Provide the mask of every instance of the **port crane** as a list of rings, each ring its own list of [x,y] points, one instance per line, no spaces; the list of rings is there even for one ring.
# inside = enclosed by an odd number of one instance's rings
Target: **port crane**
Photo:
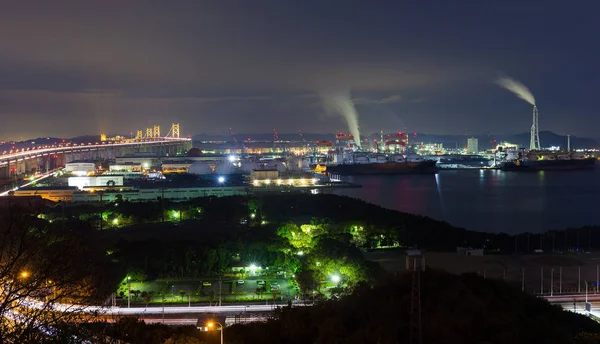
[[[229,128],[229,132],[236,146],[241,148],[241,153],[242,157],[244,155],[246,151],[246,147],[242,142],[238,141],[238,140],[234,133],[233,134],[232,128]]]
[[[492,150],[495,151],[496,151],[497,145],[497,141],[492,139],[491,134],[489,130],[490,129],[487,129],[486,134],[489,141],[492,146]]]

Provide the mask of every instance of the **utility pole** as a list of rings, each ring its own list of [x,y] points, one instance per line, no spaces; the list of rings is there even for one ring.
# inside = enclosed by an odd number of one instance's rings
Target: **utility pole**
[[[559,293],[562,294],[562,267],[560,267],[559,270]]]
[[[552,268],[551,271],[551,279],[550,292],[550,296],[553,296],[553,288],[554,284],[553,286],[554,280],[554,268]]]
[[[126,307],[130,308],[131,294],[131,280],[129,276],[127,277],[128,291],[128,306]]]
[[[103,191],[101,191],[99,192],[100,200],[101,213],[100,220],[100,229],[102,232],[103,228],[103,213],[104,209],[103,204]]]
[[[219,308],[222,304],[221,302],[222,290],[222,279],[223,278],[219,277]]]
[[[411,304],[410,317],[410,344],[422,344],[422,332],[420,291],[421,293],[420,282],[420,267],[417,266],[417,262],[418,258],[414,257],[414,262],[412,276]]]

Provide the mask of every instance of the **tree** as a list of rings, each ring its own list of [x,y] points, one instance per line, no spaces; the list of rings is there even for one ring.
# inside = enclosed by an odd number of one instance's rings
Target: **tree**
[[[181,297],[182,302],[185,295],[186,295],[186,291],[182,290],[180,290],[179,293],[179,294]]]
[[[147,309],[148,304],[151,301],[152,297],[151,292],[144,291],[141,293],[142,299]]]
[[[131,294],[133,294],[136,299],[137,299],[142,292],[139,290],[131,290]]]
[[[93,229],[84,223],[77,223],[77,231],[71,231],[72,223],[64,222],[57,226],[44,220],[36,218],[37,210],[10,207],[0,211],[0,284],[2,288],[0,292],[0,343],[22,343],[47,342],[44,332],[52,330],[58,338],[76,331],[76,327],[69,325],[76,322],[82,323],[87,321],[80,315],[84,304],[102,303],[114,287],[118,279],[112,264],[108,260],[104,251],[91,245],[95,242]],[[64,310],[57,310],[52,307],[57,303],[71,305]]]

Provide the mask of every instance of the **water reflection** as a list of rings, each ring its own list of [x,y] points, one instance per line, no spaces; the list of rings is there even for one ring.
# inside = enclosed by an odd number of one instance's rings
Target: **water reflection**
[[[429,216],[466,228],[485,231],[514,233],[528,231],[532,232],[578,226],[600,224],[600,217],[596,211],[597,198],[600,193],[600,171],[583,171],[526,173],[504,172],[496,170],[444,171],[434,175],[362,176],[351,177],[351,181],[363,185],[361,189],[344,189],[336,191],[336,193],[358,198],[389,208],[405,212]]]

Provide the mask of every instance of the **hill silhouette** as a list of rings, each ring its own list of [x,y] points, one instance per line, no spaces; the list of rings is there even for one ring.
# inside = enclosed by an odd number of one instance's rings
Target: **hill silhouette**
[[[456,276],[443,272],[431,270],[421,273],[422,343],[451,344],[487,343],[492,344],[499,343],[588,343],[587,339],[581,339],[581,333],[600,333],[600,325],[587,317],[566,311],[543,300],[525,293],[500,281],[486,280],[479,276],[471,274]],[[337,300],[324,302],[314,307],[286,307],[279,311],[275,319],[265,323],[256,323],[245,325],[235,325],[227,329],[227,342],[237,344],[269,343],[273,344],[336,343],[409,343],[412,275],[406,274],[391,279],[374,287],[363,285],[356,288],[352,294]]]

